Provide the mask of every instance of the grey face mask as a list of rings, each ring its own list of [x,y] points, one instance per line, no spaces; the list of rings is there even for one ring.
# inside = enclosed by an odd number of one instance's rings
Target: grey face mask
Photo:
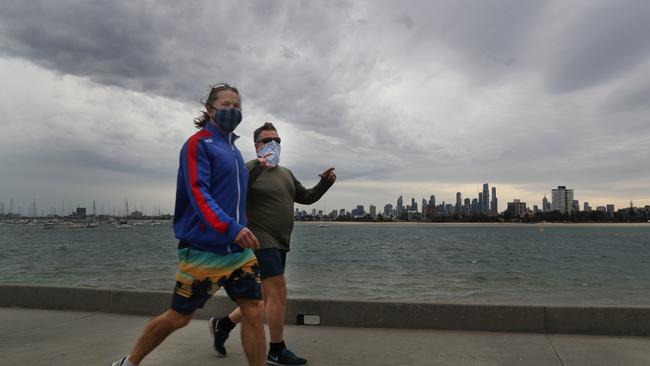
[[[263,145],[257,152],[257,157],[262,157],[270,153],[272,154],[266,158],[268,167],[274,167],[278,165],[280,160],[281,147],[278,143],[274,141],[270,141],[270,142]]]

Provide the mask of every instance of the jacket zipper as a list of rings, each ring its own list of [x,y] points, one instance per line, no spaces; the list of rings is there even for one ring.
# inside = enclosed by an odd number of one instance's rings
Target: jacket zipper
[[[232,133],[229,133],[229,141],[231,149],[235,158],[235,162],[237,179],[237,207],[236,218],[238,225],[240,222],[240,205],[241,197],[240,178],[239,167],[237,159],[236,159],[234,147],[232,143]]]

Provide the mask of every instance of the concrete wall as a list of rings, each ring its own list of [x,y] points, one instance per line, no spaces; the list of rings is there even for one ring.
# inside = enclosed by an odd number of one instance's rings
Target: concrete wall
[[[650,336],[650,308],[632,307],[572,307],[538,306],[397,303],[315,300],[288,300],[287,323],[332,326],[457,330],[554,333],[594,334]],[[106,312],[141,315],[156,315],[169,308],[172,293],[103,289],[8,285],[0,285],[0,307],[18,307]],[[216,297],[208,302],[204,308],[197,312],[196,317],[201,318],[225,314],[235,307],[228,298]]]

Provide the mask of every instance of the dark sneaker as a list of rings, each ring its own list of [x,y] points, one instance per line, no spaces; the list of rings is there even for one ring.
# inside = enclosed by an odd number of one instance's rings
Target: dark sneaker
[[[267,358],[267,365],[281,366],[298,365],[307,365],[307,360],[299,357],[287,348],[284,348],[283,350],[276,352],[269,352]]]
[[[213,347],[215,351],[219,357],[227,357],[227,352],[225,348],[225,343],[229,336],[229,332],[219,330],[218,326],[220,319],[214,317],[209,319],[210,334],[213,340]]]

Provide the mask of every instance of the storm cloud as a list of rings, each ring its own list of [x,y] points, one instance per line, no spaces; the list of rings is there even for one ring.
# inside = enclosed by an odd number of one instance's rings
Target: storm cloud
[[[319,171],[335,165],[340,181],[319,205],[334,208],[393,202],[399,194],[418,199],[433,194],[450,201],[458,189],[470,197],[480,183],[490,182],[499,188],[502,203],[516,197],[537,205],[543,194],[559,184],[575,188],[577,198],[597,204],[637,202],[650,205],[650,88],[650,4],[646,1],[461,1],[444,0],[392,2],[210,2],[96,1],[5,1],[0,12],[0,75],[7,86],[0,94],[0,130],[0,199],[51,200],[113,200],[140,196],[171,209],[180,144],[193,132],[192,120],[200,111],[199,101],[213,82],[228,82],[238,86],[243,96],[244,118],[239,145],[248,158],[253,156],[250,132],[264,121],[274,121],[283,137],[283,162],[307,185],[315,183]],[[101,173],[101,189],[73,190],[80,175]],[[22,184],[54,177],[52,185]]]

